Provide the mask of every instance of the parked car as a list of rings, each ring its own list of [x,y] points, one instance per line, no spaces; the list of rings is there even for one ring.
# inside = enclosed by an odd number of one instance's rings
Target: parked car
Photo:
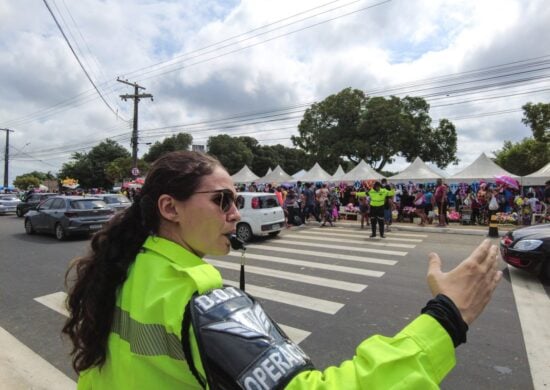
[[[283,209],[279,204],[276,195],[272,193],[250,192],[240,192],[237,203],[237,207],[241,215],[241,219],[238,223],[236,229],[236,233],[239,238],[247,243],[253,236],[262,236],[269,235],[274,236],[278,235],[285,225],[285,217]]]
[[[514,267],[538,274],[544,279],[550,280],[550,224],[540,224],[516,229],[508,232],[503,236],[500,242],[500,249],[503,260]]]
[[[17,204],[20,203],[20,199],[15,196],[16,195],[10,194],[0,194],[0,214],[3,214],[11,212],[16,212]]]
[[[43,201],[48,198],[59,194],[53,193],[33,193],[26,199],[17,204],[16,209],[16,214],[18,217],[22,217],[31,209],[39,205]]]
[[[54,196],[49,198],[34,209],[29,211],[25,216],[24,225],[27,234],[33,234],[36,232],[54,234],[58,240],[64,240],[69,236],[75,234],[89,234],[101,229],[106,222],[115,214],[115,210],[111,208],[103,201],[94,197],[70,196]]]
[[[108,206],[112,208],[116,211],[121,211],[131,206],[132,202],[124,195],[120,194],[99,194],[93,196],[103,200]]]

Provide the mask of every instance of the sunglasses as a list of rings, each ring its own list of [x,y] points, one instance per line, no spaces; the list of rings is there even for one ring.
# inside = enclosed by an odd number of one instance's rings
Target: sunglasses
[[[213,202],[219,205],[221,211],[225,213],[229,212],[233,205],[237,206],[241,200],[243,196],[236,196],[234,192],[228,189],[220,189],[222,190],[202,191],[194,192],[200,194],[208,193],[217,194],[216,196],[212,198]]]

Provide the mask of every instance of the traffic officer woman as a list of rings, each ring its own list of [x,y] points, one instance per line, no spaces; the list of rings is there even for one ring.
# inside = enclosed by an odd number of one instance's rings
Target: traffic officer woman
[[[376,181],[373,185],[373,187],[369,190],[368,194],[370,198],[370,215],[371,227],[372,231],[371,238],[376,237],[376,226],[378,222],[378,226],[379,224],[380,237],[384,238],[384,208],[385,202],[387,197],[391,197],[395,195],[395,190],[393,189],[388,190],[388,189],[382,187],[380,182]]]
[[[89,253],[73,262],[66,281],[71,285],[68,299],[69,317],[63,329],[73,343],[73,366],[79,374],[78,389],[281,389],[383,389],[392,388],[435,389],[455,363],[454,348],[465,341],[467,328],[484,309],[502,275],[496,268],[496,248],[487,240],[454,270],[443,274],[439,257],[431,253],[427,280],[433,296],[419,316],[393,337],[372,336],[359,344],[353,358],[323,371],[315,370],[306,354],[282,332],[253,297],[234,287],[224,287],[220,273],[203,258],[207,255],[226,255],[230,249],[230,235],[235,232],[240,217],[237,206],[239,201],[231,177],[216,159],[201,153],[181,151],[165,154],[151,166],[141,193],[130,208],[114,216],[110,223],[93,237]]]

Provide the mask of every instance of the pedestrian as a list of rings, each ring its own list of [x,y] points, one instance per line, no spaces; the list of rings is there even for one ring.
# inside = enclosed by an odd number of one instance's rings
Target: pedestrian
[[[437,226],[440,227],[446,227],[447,223],[446,219],[447,207],[447,195],[448,189],[446,185],[444,184],[442,179],[437,179],[437,183],[435,192],[433,196],[433,199],[435,203],[434,207],[437,207],[438,211],[439,222]]]
[[[152,164],[141,192],[131,207],[113,217],[109,224],[92,238],[90,252],[73,262],[67,274],[69,317],[63,329],[73,343],[73,366],[79,374],[78,389],[258,389],[281,388],[291,389],[436,388],[455,364],[455,348],[466,341],[466,332],[487,304],[502,275],[497,269],[497,248],[486,240],[467,258],[450,272],[442,273],[439,255],[430,253],[427,280],[433,297],[417,317],[394,337],[373,336],[362,342],[356,349],[356,356],[340,365],[321,371],[315,370],[308,356],[284,334],[251,296],[234,287],[224,287],[220,273],[203,258],[207,255],[222,256],[230,251],[230,234],[234,233],[240,216],[237,206],[239,200],[231,177],[218,161],[204,153],[178,151],[165,154]]]
[[[392,189],[388,191],[388,190],[382,187],[380,182],[377,181],[373,184],[373,188],[368,191],[368,195],[370,199],[370,217],[371,227],[372,233],[370,237],[372,238],[376,237],[377,229],[377,224],[379,225],[380,238],[385,238],[384,231],[384,205],[387,197],[395,195],[395,190]]]

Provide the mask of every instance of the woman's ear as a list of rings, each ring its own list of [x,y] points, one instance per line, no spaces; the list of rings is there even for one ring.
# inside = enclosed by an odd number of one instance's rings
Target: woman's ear
[[[168,221],[175,222],[179,221],[178,211],[176,205],[177,200],[171,196],[166,194],[164,194],[159,197],[158,202],[158,208],[161,216]]]

